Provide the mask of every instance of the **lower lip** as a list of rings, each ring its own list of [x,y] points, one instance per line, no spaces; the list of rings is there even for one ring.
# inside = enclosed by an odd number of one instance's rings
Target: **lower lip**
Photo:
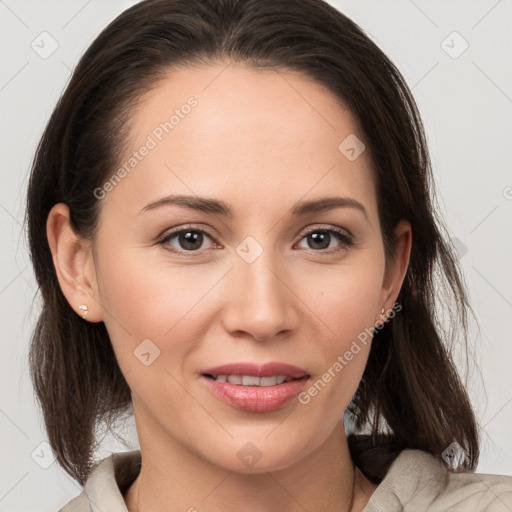
[[[223,382],[217,381],[208,377],[202,376],[202,379],[210,391],[218,398],[227,404],[237,409],[249,412],[268,412],[276,410],[282,407],[299,394],[304,387],[308,378],[305,377],[288,382],[272,386],[251,386],[235,385],[228,382]]]

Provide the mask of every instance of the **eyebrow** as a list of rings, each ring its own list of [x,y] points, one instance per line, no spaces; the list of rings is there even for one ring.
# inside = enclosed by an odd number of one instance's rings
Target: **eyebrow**
[[[149,203],[143,207],[139,214],[165,206],[173,205],[211,214],[221,215],[226,217],[233,218],[234,216],[233,210],[228,203],[223,201],[204,197],[185,195],[170,195]],[[361,203],[354,199],[346,197],[327,197],[310,201],[302,201],[296,204],[292,210],[292,215],[299,216],[314,212],[324,212],[339,208],[351,208],[360,211],[368,221],[368,215],[365,207]]]

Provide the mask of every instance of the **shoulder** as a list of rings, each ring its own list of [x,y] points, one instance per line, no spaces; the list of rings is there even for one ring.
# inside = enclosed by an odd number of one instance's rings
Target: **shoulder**
[[[481,474],[469,472],[461,473],[450,472],[443,463],[428,453],[418,450],[404,450],[393,463],[385,478],[377,488],[363,512],[386,512],[406,510],[437,512],[467,512],[510,512],[512,508],[512,477],[506,476]]]
[[[101,460],[92,470],[81,493],[65,505],[59,512],[88,512],[92,510],[102,510],[112,512],[128,512],[124,501],[123,494],[136,477],[140,471],[141,457],[140,449],[131,451],[115,453]]]

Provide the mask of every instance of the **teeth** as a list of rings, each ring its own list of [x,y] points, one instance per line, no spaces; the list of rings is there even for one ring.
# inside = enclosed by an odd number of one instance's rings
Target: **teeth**
[[[263,377],[258,380],[260,380],[259,385],[264,386],[272,386],[277,384],[277,376],[272,376],[274,377]]]
[[[242,384],[245,386],[259,386],[260,384],[260,379],[259,377],[247,376],[242,376]]]
[[[260,386],[264,387],[269,386],[273,386],[294,380],[292,378],[280,375],[268,377],[247,376],[235,375],[219,375],[217,376],[213,376],[216,381],[223,382],[227,382],[235,385],[254,386]]]

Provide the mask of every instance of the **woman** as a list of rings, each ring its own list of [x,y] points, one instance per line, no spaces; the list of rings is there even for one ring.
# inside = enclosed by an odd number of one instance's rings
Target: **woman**
[[[465,330],[468,306],[460,272],[434,208],[429,160],[420,119],[410,92],[395,67],[354,23],[322,1],[146,0],[125,11],[101,33],[82,58],[45,131],[35,159],[28,191],[28,216],[31,253],[44,304],[31,347],[31,370],[50,442],[62,467],[86,489],[61,510],[69,512],[91,509],[138,512],[154,510],[334,510],[338,511],[449,510],[507,510],[512,507],[512,478],[472,473],[478,461],[478,433],[473,410],[444,344],[435,309],[440,307],[437,287],[444,285],[457,305],[454,327]],[[94,461],[97,428],[133,409],[141,449]],[[343,415],[357,435],[347,436]]]

